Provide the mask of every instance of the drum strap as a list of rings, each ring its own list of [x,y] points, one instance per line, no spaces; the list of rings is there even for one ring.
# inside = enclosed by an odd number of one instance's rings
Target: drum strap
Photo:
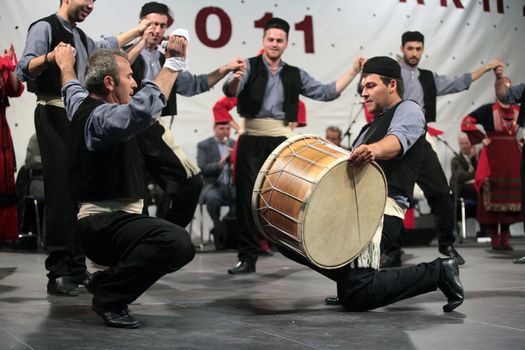
[[[384,222],[382,217],[371,241],[360,254],[352,263],[352,267],[370,267],[374,269],[379,269],[380,265],[380,245],[382,236],[383,222]],[[386,203],[384,214],[386,215],[398,217],[404,219],[406,208],[400,205],[392,198],[388,197]]]

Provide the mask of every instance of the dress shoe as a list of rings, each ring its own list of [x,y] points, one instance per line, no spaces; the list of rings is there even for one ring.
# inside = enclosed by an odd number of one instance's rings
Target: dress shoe
[[[380,268],[391,268],[400,267],[401,265],[401,255],[398,253],[384,253],[386,254],[381,254],[380,261]]]
[[[127,306],[122,308],[118,308],[106,309],[92,305],[92,309],[99,315],[101,316],[105,324],[110,327],[121,328],[126,328],[130,329],[139,327],[141,322],[137,320],[129,314]]]
[[[79,296],[78,285],[70,281],[68,276],[63,276],[56,278],[49,278],[47,286],[47,293],[52,295],[63,296]]]
[[[71,282],[79,285],[83,285],[85,280],[90,276],[90,274],[87,270],[82,273],[77,275],[76,275],[69,276],[70,283]]]
[[[229,275],[230,274],[242,274],[253,273],[256,271],[255,264],[254,262],[242,261],[238,261],[238,263],[232,268],[228,270]]]
[[[525,264],[525,256],[522,257],[518,258],[517,258],[512,261],[516,264]]]
[[[89,293],[94,294],[95,294],[101,282],[104,277],[104,272],[100,271],[97,271],[93,273],[88,275],[86,279],[82,283],[88,291]]]
[[[462,304],[464,299],[464,290],[459,277],[459,267],[456,259],[452,258],[439,259],[441,267],[441,277],[437,287],[443,292],[447,299],[448,303],[442,307],[445,312],[450,312]]]
[[[326,305],[335,306],[340,305],[340,303],[338,298],[337,296],[335,297],[326,297],[325,299],[325,303]]]
[[[452,245],[446,245],[444,246],[440,246],[439,248],[439,252],[444,255],[453,258],[457,260],[458,265],[463,265],[465,262],[464,258],[460,255]]]

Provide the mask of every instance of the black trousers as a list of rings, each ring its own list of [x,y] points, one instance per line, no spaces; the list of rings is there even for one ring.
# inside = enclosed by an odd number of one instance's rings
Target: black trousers
[[[195,249],[187,232],[182,228],[162,219],[138,214],[133,214],[122,212],[113,212],[93,215],[79,220],[79,232],[86,254],[92,261],[108,267],[97,280],[98,287],[93,298],[93,305],[107,309],[120,308],[134,301],[153,284],[165,274],[176,271],[191,261],[195,254]]]
[[[436,153],[432,148],[430,144],[425,140],[424,142],[422,160],[416,182],[422,190],[434,216],[436,221],[436,227],[438,231],[439,237],[438,236],[440,246],[452,245],[455,241],[455,237],[453,233],[454,222],[453,213],[453,200],[447,180]]]
[[[235,169],[236,203],[236,211],[239,229],[239,248],[238,259],[244,261],[255,262],[259,256],[260,248],[256,238],[257,232],[251,211],[252,205],[252,197],[255,181],[259,171],[267,158],[273,151],[276,147],[286,140],[286,137],[274,137],[262,136],[240,135],[238,142]]]
[[[48,254],[45,263],[49,278],[54,278],[62,276],[80,277],[86,272],[85,258],[76,235],[76,207],[70,193],[68,169],[68,142],[70,135],[70,123],[63,108],[47,105],[37,105],[35,112],[35,127],[42,160],[46,210],[45,224],[46,230],[46,247]]]
[[[371,268],[353,268],[348,265],[335,269],[324,269],[316,266],[303,256],[287,247],[278,244],[279,251],[285,256],[299,263],[309,267],[329,278],[337,283],[337,292],[341,305],[350,311],[365,311],[388,305],[401,300],[436,290],[441,277],[441,268],[438,258],[430,263],[423,263],[413,266],[396,269],[375,270]],[[399,229],[402,223],[400,219],[391,217],[398,220]],[[383,240],[385,231],[383,230]]]
[[[171,205],[167,212],[165,219],[181,227],[186,227],[191,221],[194,215],[202,187],[202,179],[199,173],[188,178],[185,170],[180,160],[168,145],[163,141],[162,136],[164,132],[164,126],[157,122],[137,136],[139,146],[143,155],[146,169],[155,182],[171,197]]]

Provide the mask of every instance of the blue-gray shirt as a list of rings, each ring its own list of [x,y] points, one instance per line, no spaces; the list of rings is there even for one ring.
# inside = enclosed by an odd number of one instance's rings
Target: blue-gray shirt
[[[402,60],[400,63],[402,76],[404,87],[404,93],[403,98],[413,100],[419,103],[424,108],[424,95],[423,88],[419,80],[420,73],[418,67],[413,67],[407,64]],[[472,81],[472,77],[471,73],[465,73],[461,75],[453,76],[439,75],[432,71],[438,96],[454,93],[466,90],[470,87]]]
[[[151,81],[143,80],[142,87],[132,98],[130,103],[126,104],[117,104],[105,103],[95,108],[92,112],[87,121],[84,133],[85,133],[86,147],[91,151],[96,151],[105,149],[111,146],[125,141],[146,129],[154,123],[156,119],[160,114],[162,109],[166,104],[166,99],[156,84]],[[73,80],[66,83],[62,89],[62,94],[68,118],[71,120],[79,107],[89,93],[78,80]]]
[[[35,80],[38,76],[31,76],[28,69],[29,63],[32,59],[43,55],[49,52],[53,51],[54,47],[50,47],[52,40],[52,32],[51,25],[45,21],[39,21],[32,26],[28,32],[24,51],[20,60],[16,67],[16,73],[21,81]],[[75,45],[77,51],[76,56],[76,75],[81,82],[84,82],[86,68],[89,56],[98,48],[118,48],[118,40],[114,37],[109,37],[100,41],[94,41],[87,36],[87,51],[82,42],[76,24],[69,23],[57,14],[57,16],[66,30],[73,34]],[[31,91],[37,94],[38,91]]]
[[[284,91],[280,75],[284,63],[281,59],[280,66],[275,74],[272,74],[264,57],[263,61],[266,66],[268,73],[268,81],[265,90],[265,94],[260,111],[254,116],[244,116],[242,117],[263,118],[269,117],[281,120],[285,120],[284,107]],[[323,84],[312,77],[306,72],[299,68],[300,74],[300,94],[315,100],[324,101],[331,101],[338,97],[336,90],[336,86],[335,81],[328,84]],[[250,64],[248,60],[244,60],[247,66],[247,70],[243,78],[240,83],[239,91],[242,91],[250,75]],[[227,87],[231,79],[231,73],[230,76],[225,82],[223,86],[223,90],[226,96],[233,97],[228,91]]]
[[[402,149],[398,157],[402,157],[415,143],[421,136],[425,134],[425,118],[422,109],[416,102],[409,100],[403,100],[396,109],[389,127],[385,136],[390,135],[396,136],[400,143]],[[393,198],[399,203],[406,207],[409,207],[409,201],[407,197],[397,196],[399,197]],[[361,144],[367,132],[364,132],[354,143],[354,148]],[[382,112],[385,113],[388,109]]]

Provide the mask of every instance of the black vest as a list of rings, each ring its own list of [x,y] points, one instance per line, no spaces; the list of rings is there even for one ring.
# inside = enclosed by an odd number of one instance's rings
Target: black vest
[[[138,87],[135,90],[136,93],[140,88],[141,82],[144,78],[145,66],[145,62],[140,53],[132,65],[133,77],[137,83]],[[170,116],[177,115],[176,87],[177,81],[175,83],[172,89],[166,105],[161,112],[161,116],[165,116],[170,115]],[[165,57],[162,53],[159,60],[161,68],[165,61]]]
[[[436,87],[433,73],[429,70],[419,69],[419,80],[422,86],[424,95],[424,106],[425,118],[427,122],[436,122],[436,107],[437,89]]]
[[[93,110],[106,102],[88,96],[80,105],[71,122],[71,134],[69,156],[69,164],[71,187],[71,193],[76,201],[83,202],[109,200],[115,200],[124,198],[139,199],[144,198],[146,185],[144,179],[144,171],[142,156],[135,136],[125,142],[114,145],[107,149],[99,151],[91,151],[86,148],[84,133],[86,122]]]
[[[422,135],[416,142],[402,157],[398,157],[388,160],[376,160],[376,163],[381,167],[385,174],[388,185],[388,197],[403,196],[408,198],[411,204],[413,200],[413,191],[421,160],[425,135]],[[390,125],[396,109],[404,100],[396,105],[385,113],[377,115],[371,123],[364,126],[359,135],[366,132],[362,142],[364,144],[371,144],[379,141],[386,136],[388,129]]]
[[[27,84],[28,86],[28,91],[48,94],[56,96],[61,96],[61,72],[59,68],[56,64],[49,64],[51,65],[39,75],[36,80],[29,80]],[[56,46],[61,42],[68,43],[75,48],[74,35],[65,29],[57,15],[54,14],[37,21],[30,25],[29,29],[36,23],[42,21],[48,22],[51,26],[52,35],[49,52],[53,51]],[[77,28],[81,38],[87,53],[88,51],[87,39],[84,32],[79,28]],[[76,70],[76,62],[75,64],[75,72]]]
[[[522,126],[520,127],[525,127],[525,106],[524,108],[525,100],[525,85],[524,88],[520,103],[520,110],[518,118],[518,125]]]
[[[250,67],[250,75],[238,97],[237,110],[240,115],[246,117],[251,117],[255,115],[260,111],[263,101],[265,93],[265,89],[268,81],[268,71],[263,61],[262,54],[249,59]],[[299,68],[285,64],[280,71],[280,78],[282,82],[284,91],[284,106],[283,104],[286,122],[296,122],[297,120],[300,84],[300,73]]]

